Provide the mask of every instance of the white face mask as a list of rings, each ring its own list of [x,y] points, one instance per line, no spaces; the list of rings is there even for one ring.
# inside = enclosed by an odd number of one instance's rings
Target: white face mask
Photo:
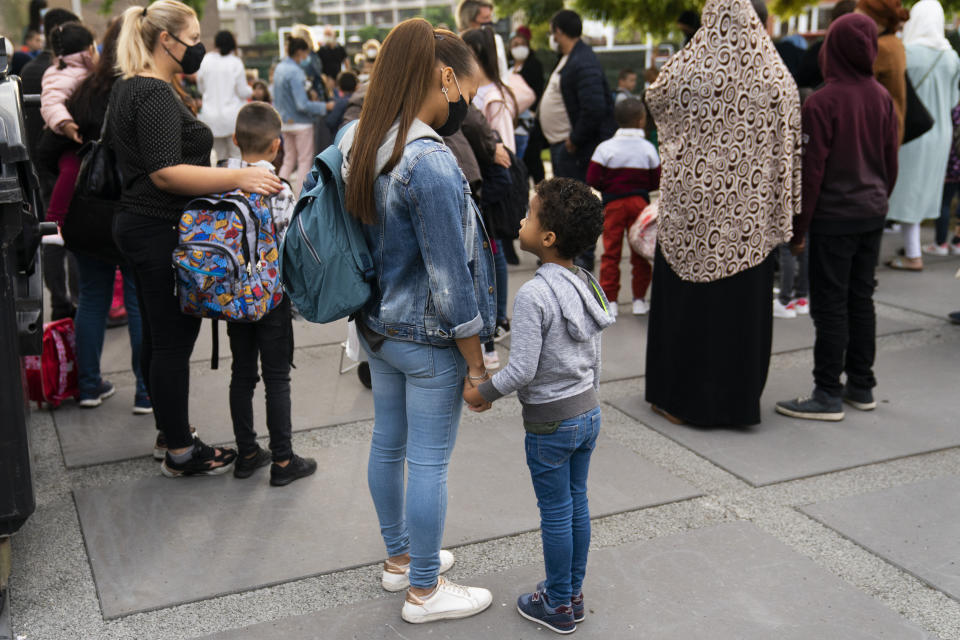
[[[369,60],[374,60],[377,56],[378,50],[375,48],[368,48],[366,51],[366,58]]]
[[[560,48],[559,44],[555,38],[553,34],[550,34],[549,39],[549,48],[553,51],[558,53],[560,52]]]
[[[525,61],[529,55],[529,48],[525,46],[519,46],[511,48],[511,54],[515,60],[520,61]]]

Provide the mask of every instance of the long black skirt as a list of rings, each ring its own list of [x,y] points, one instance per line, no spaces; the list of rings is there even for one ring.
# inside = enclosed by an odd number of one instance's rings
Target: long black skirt
[[[733,276],[709,283],[694,283],[681,280],[657,248],[654,265],[647,347],[646,383],[646,401],[692,425],[709,427],[751,425],[760,422],[760,399],[767,379],[772,343],[772,293],[774,264],[772,255],[761,264]]]

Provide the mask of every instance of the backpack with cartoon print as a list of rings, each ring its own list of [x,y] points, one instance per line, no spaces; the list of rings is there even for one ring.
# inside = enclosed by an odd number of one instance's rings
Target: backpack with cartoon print
[[[186,206],[178,225],[179,243],[173,252],[173,263],[176,269],[181,311],[187,315],[238,322],[254,322],[265,316],[282,300],[283,294],[279,271],[279,246],[268,198],[235,190],[227,193],[196,198]]]

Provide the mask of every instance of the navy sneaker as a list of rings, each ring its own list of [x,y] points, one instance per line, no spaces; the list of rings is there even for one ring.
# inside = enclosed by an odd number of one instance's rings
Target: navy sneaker
[[[114,385],[108,381],[101,379],[97,388],[91,393],[80,392],[79,405],[83,408],[94,408],[100,406],[104,399],[108,398],[114,394],[116,390]]]
[[[844,390],[843,401],[856,409],[863,411],[869,411],[873,410],[877,407],[877,403],[874,398],[872,390],[868,389],[860,389],[847,385]]]
[[[133,415],[148,415],[153,413],[153,407],[149,395],[145,393],[136,393],[133,409]]]
[[[550,607],[545,590],[539,589],[531,593],[521,595],[517,602],[517,609],[521,616],[553,631],[562,634],[570,634],[577,630],[572,606],[568,604]]]
[[[827,421],[839,421],[844,419],[843,398],[830,396],[816,389],[811,397],[802,397],[792,400],[778,402],[774,408],[779,414],[801,419]]]
[[[578,623],[583,622],[585,618],[585,612],[584,597],[582,591],[579,594],[571,598],[571,603],[575,622]],[[546,588],[546,581],[542,581],[537,585],[536,590],[545,592]]]
[[[960,325],[960,311],[956,311],[948,314],[948,318],[951,323]]]

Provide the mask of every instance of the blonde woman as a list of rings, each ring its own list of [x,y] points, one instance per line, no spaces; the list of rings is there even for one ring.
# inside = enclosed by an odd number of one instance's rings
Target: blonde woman
[[[114,85],[109,102],[107,139],[116,153],[124,187],[114,223],[114,234],[119,250],[133,267],[143,324],[141,364],[147,389],[153,404],[158,431],[154,457],[164,460],[160,470],[167,477],[220,474],[230,469],[237,455],[233,449],[209,447],[193,435],[188,414],[189,360],[200,326],[200,319],[181,315],[170,255],[178,242],[177,223],[186,203],[194,196],[238,189],[265,194],[280,191],[281,182],[265,168],[217,169],[209,167],[213,140],[212,131],[195,117],[172,88],[176,73],[195,74],[204,56],[198,19],[192,8],[175,0],[159,0],[146,7],[131,7],[125,11],[117,48],[117,64],[121,79]]]

